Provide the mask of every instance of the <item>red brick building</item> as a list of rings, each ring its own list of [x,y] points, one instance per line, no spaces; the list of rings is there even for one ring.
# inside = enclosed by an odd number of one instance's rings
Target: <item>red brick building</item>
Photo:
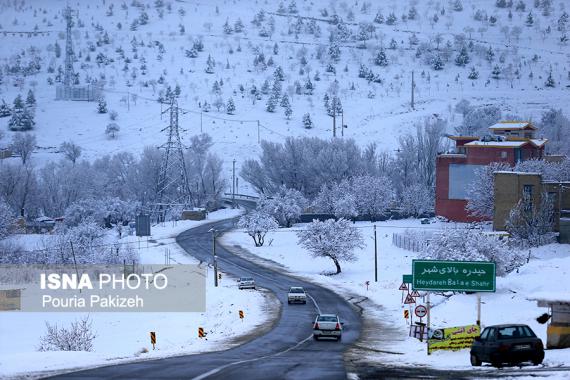
[[[494,162],[502,162],[513,166],[519,161],[534,158],[542,158],[544,154],[544,146],[548,140],[535,138],[536,129],[530,122],[501,122],[489,127],[490,134],[482,138],[470,136],[447,136],[456,143],[452,152],[438,155],[436,165],[436,187],[435,214],[453,221],[464,222],[480,221],[481,219],[470,216],[465,208],[467,204],[467,189],[474,178],[476,169]]]

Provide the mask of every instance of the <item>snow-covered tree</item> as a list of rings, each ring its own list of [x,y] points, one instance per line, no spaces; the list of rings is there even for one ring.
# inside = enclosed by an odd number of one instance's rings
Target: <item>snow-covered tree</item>
[[[433,69],[437,71],[442,70],[443,70],[444,66],[444,63],[439,54],[437,54],[434,58],[432,64]]]
[[[309,251],[313,257],[325,257],[329,258],[334,262],[336,269],[336,274],[342,273],[340,263],[344,261],[351,262],[357,260],[354,251],[357,248],[364,248],[365,245],[360,231],[352,226],[350,222],[344,219],[336,220],[330,219],[323,222],[316,220],[309,224],[305,230],[297,232],[298,242],[301,246]]]
[[[11,110],[7,103],[2,98],[2,102],[0,105],[0,118],[7,117],[9,117],[11,114]]]
[[[255,210],[241,217],[238,222],[238,227],[244,229],[249,236],[251,236],[254,241],[255,246],[259,247],[263,246],[266,234],[270,231],[276,230],[278,227],[277,221],[270,215],[258,210]]]
[[[453,4],[453,10],[457,12],[461,12],[463,9],[463,5],[461,0],[455,0]]]
[[[434,234],[426,248],[426,250],[420,254],[420,257],[426,259],[460,261],[488,261],[496,263],[496,275],[503,276],[524,264],[525,260],[521,252],[508,247],[506,241],[492,235],[486,235],[483,231],[475,229],[448,229],[438,233]]]
[[[392,25],[396,24],[397,20],[397,18],[393,12],[391,12],[386,19],[386,24],[388,25]]]
[[[472,66],[468,75],[468,79],[474,80],[478,79],[479,75],[479,73],[477,69],[473,66],[473,68]]]
[[[467,188],[467,194],[468,202],[466,208],[470,215],[485,218],[492,218],[494,214],[494,172],[499,171],[512,170],[508,164],[504,163],[495,162],[475,170],[475,175],[472,181]]]
[[[354,178],[352,182],[352,187],[355,198],[357,209],[359,215],[367,215],[371,217],[373,222],[378,216],[382,216],[386,211],[395,197],[394,188],[389,178],[385,177],[360,176]]]
[[[510,233],[511,237],[527,244],[535,247],[555,242],[555,233],[553,232],[554,222],[554,209],[553,200],[549,197],[547,193],[542,193],[540,203],[533,205],[532,200],[522,198],[511,211],[506,222],[506,230]]]
[[[545,83],[545,86],[548,87],[555,87],[555,82],[552,76],[552,71],[550,71],[547,79]]]
[[[236,109],[233,99],[234,98],[229,98],[229,99],[226,106],[226,113],[230,115],[233,115]]]
[[[384,17],[381,12],[377,12],[377,13],[374,19],[374,22],[379,24],[383,24],[384,22]]]
[[[116,138],[117,135],[120,129],[119,125],[116,123],[109,123],[106,128],[105,133],[108,137],[112,139]]]
[[[424,185],[419,183],[415,183],[409,186],[408,186],[403,189],[399,205],[405,215],[408,215],[414,217],[418,217],[423,214],[434,209],[434,193]]]
[[[285,107],[284,113],[288,121],[290,119],[293,112],[291,105],[292,104],[287,104]]]
[[[22,133],[18,133],[14,135],[11,145],[11,149],[15,154],[19,155],[24,165],[27,163],[32,153],[36,147],[36,139],[35,135],[27,133],[23,134]]]
[[[101,114],[107,113],[107,105],[106,100],[102,97],[100,97],[98,101],[97,108],[97,112]]]
[[[555,109],[551,108],[550,110],[544,112],[540,121],[540,129],[549,140],[546,149],[550,152],[556,154],[565,154],[570,156],[570,132],[570,121],[567,116],[566,117],[561,109]]]
[[[60,145],[60,150],[64,155],[65,158],[69,160],[74,164],[75,164],[77,160],[80,156],[82,151],[81,147],[77,145],[70,141],[71,142],[65,142]]]
[[[233,33],[233,29],[229,23],[229,21],[227,18],[223,26],[223,30],[225,34],[229,35]]]
[[[26,107],[31,108],[35,108],[36,104],[36,101],[34,93],[31,89],[28,92],[26,100]]]
[[[278,99],[277,97],[276,97],[272,94],[268,99],[265,108],[267,112],[275,112],[276,107]]]
[[[467,47],[463,45],[455,60],[456,65],[461,66],[465,66],[468,62],[469,64],[470,59],[467,51]]]
[[[314,86],[310,79],[310,77],[307,77],[307,79],[304,84],[304,93],[307,95],[312,95],[314,90]]]
[[[310,117],[310,115],[309,113],[305,113],[303,116],[303,124],[304,128],[309,129],[310,129],[313,127],[313,123]]]
[[[205,72],[209,74],[213,74],[214,72],[215,62],[211,55],[208,55]]]
[[[294,189],[289,189],[284,186],[281,186],[276,194],[273,195],[272,198],[263,198],[258,201],[258,209],[274,217],[278,221],[279,225],[286,227],[290,227],[294,222],[298,220],[305,207],[307,202],[302,193]]]
[[[331,61],[336,62],[340,61],[341,51],[336,40],[332,40],[330,44],[328,50],[328,54],[331,60]]]
[[[482,136],[488,133],[488,127],[498,122],[501,118],[501,109],[497,106],[489,105],[491,106],[485,106],[474,108],[467,113],[464,117],[463,124],[455,128],[457,133],[463,136]]]
[[[33,129],[35,125],[33,110],[25,106],[23,100],[19,94],[14,100],[13,107],[11,113],[11,117],[8,123],[9,129],[15,131],[24,131]]]
[[[385,52],[383,48],[381,48],[374,59],[375,64],[381,66],[387,66],[388,64],[388,60],[387,60]]]
[[[534,25],[534,18],[532,12],[529,12],[526,19],[526,22],[525,22],[528,27],[532,27],[530,26]]]
[[[0,197],[0,240],[4,239],[8,235],[9,227],[13,224],[14,220],[13,212],[8,204],[4,199]],[[1,248],[0,251],[1,253]]]

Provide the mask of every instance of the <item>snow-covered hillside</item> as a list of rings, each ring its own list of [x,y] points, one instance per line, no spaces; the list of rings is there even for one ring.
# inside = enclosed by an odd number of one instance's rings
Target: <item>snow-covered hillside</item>
[[[565,3],[553,1],[515,1],[512,7],[498,8],[495,0],[428,1],[306,1],[288,2],[232,1],[183,2],[157,1],[112,1],[80,2],[26,0],[1,3],[0,60],[2,68],[0,98],[10,105],[18,93],[25,97],[29,88],[35,91],[37,102],[35,134],[39,145],[34,160],[59,159],[58,148],[63,141],[72,141],[83,148],[84,159],[127,150],[138,155],[146,145],[158,146],[167,139],[162,130],[168,123],[168,114],[161,115],[161,105],[156,101],[168,86],[180,88],[179,106],[187,111],[180,118],[185,140],[202,131],[213,136],[213,151],[225,160],[225,176],[229,179],[232,159],[236,158],[238,171],[242,162],[260,152],[258,140],[282,141],[286,136],[332,137],[332,118],[327,115],[323,100],[324,94],[338,94],[344,113],[345,135],[363,145],[375,141],[383,151],[393,152],[399,136],[428,114],[437,114],[450,120],[449,129],[461,121],[451,108],[463,97],[475,104],[500,104],[504,116],[513,114],[536,119],[545,108],[561,108],[568,100],[569,70],[564,17]],[[120,129],[117,139],[108,139],[104,128],[110,123],[109,114],[98,114],[96,103],[55,101],[55,81],[65,56],[65,21],[62,14],[67,3],[77,11],[73,28],[74,68],[82,85],[89,80],[105,81],[104,94],[108,110],[117,112]],[[274,73],[282,68],[281,95],[287,94],[292,112],[289,121],[279,96],[274,112],[265,111],[274,88]],[[7,131],[8,118],[2,118],[0,128],[6,135],[0,143],[7,146],[14,132]],[[415,110],[410,105],[412,70],[415,74]],[[39,71],[23,75],[29,62],[39,62]],[[308,112],[314,128],[305,130],[302,120]],[[228,100],[233,99],[235,112],[226,113]],[[386,60],[376,60],[379,51],[383,50]],[[545,86],[551,72],[554,87]],[[309,78],[315,91],[304,89]],[[33,35],[11,32],[38,31]],[[251,94],[254,85],[259,94]],[[204,102],[211,107],[205,113]]]

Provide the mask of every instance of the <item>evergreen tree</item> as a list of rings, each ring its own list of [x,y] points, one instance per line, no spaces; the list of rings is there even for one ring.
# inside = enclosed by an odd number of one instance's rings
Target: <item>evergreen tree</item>
[[[208,55],[207,64],[207,68],[206,66],[205,72],[210,74],[214,73],[215,62],[211,55]]]
[[[55,43],[55,47],[54,49],[56,58],[60,58],[61,56],[61,47],[58,42]]]
[[[439,54],[435,56],[435,57],[432,64],[433,69],[438,71],[443,69],[444,68],[444,64]]]
[[[261,88],[261,93],[265,95],[267,95],[269,92],[270,88],[270,84],[268,79],[266,79],[262,85]]]
[[[384,22],[384,16],[379,12],[378,11],[374,19],[374,22],[379,24],[383,24]]]
[[[455,60],[456,65],[459,66],[465,66],[470,61],[467,50],[466,46],[462,46],[462,47]]]
[[[11,115],[11,111],[10,108],[6,102],[2,98],[2,104],[0,104],[0,118],[5,117],[7,117]]]
[[[288,11],[289,13],[294,14],[298,13],[298,12],[295,0],[291,0],[290,4],[289,2]]]
[[[413,6],[412,5],[408,13],[408,19],[411,20],[415,20],[417,16],[417,9]]]
[[[232,98],[229,98],[229,99],[226,106],[226,113],[230,115],[233,115],[236,109],[234,102]]]
[[[394,38],[392,38],[389,44],[389,48],[392,50],[398,49],[397,48],[397,43]]]
[[[547,79],[545,83],[546,88],[547,87],[551,87],[551,88],[555,87],[555,82],[552,76],[552,71],[550,71]]]
[[[273,95],[271,95],[268,100],[266,104],[266,111],[271,113],[275,112],[276,105],[277,101],[277,98]]]
[[[101,114],[107,113],[107,104],[104,98],[102,97],[100,97],[98,101],[97,111]]]
[[[286,104],[288,105],[285,108],[285,109],[284,113],[287,119],[288,121],[293,113],[292,108],[290,104]]]
[[[333,40],[329,46],[328,50],[328,54],[332,61],[336,62],[340,59],[341,53],[340,49],[336,40]]]
[[[488,62],[492,62],[494,59],[495,54],[491,46],[490,45],[486,53],[486,59]]]
[[[392,25],[396,24],[397,20],[397,18],[393,12],[391,12],[387,18],[386,20],[386,24],[388,25]]]
[[[239,17],[234,24],[234,31],[237,33],[241,33],[243,31],[244,27],[242,20]]]
[[[290,105],[289,98],[287,95],[283,95],[282,100],[281,98],[280,106],[285,108],[289,106]]]
[[[229,35],[233,33],[233,29],[229,23],[229,21],[227,18],[223,26],[223,30],[225,34]]]
[[[286,80],[285,79],[284,76],[284,72],[281,66],[278,66],[275,71],[274,74],[274,76],[275,80],[282,81]]]
[[[532,12],[529,12],[527,16],[526,23],[527,26],[530,27],[534,24],[534,18],[532,14]]]
[[[26,100],[26,106],[32,108],[36,106],[36,100],[33,91],[30,89],[28,92]]]
[[[323,96],[324,108],[328,111],[330,107],[330,99],[328,93],[325,93],[324,98]]]
[[[307,79],[304,84],[304,93],[307,95],[312,95],[313,93],[314,87],[310,79],[310,77],[307,77]]]
[[[303,120],[302,118],[304,128],[309,129],[310,129],[313,127],[313,123],[310,117],[310,115],[309,113],[305,113],[303,116]]]
[[[472,66],[470,73],[468,74],[468,78],[472,80],[478,79],[479,75],[479,73],[474,66],[473,68]]]
[[[221,95],[222,91],[218,81],[216,80],[213,85],[212,88],[212,92],[217,95]]]
[[[491,74],[494,79],[500,79],[501,72],[501,68],[497,65],[495,65],[493,69]]]
[[[453,5],[453,9],[458,12],[462,11],[463,9],[463,5],[461,0],[455,0],[455,1]]]
[[[273,47],[273,53],[274,55],[278,55],[279,53],[279,47],[277,43],[275,43]]]
[[[385,52],[383,48],[381,48],[378,52],[374,60],[375,64],[381,66],[387,66],[388,64],[388,60],[387,60]]]

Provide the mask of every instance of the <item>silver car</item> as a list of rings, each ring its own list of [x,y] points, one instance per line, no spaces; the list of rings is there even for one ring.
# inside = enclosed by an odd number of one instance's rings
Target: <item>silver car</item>
[[[256,289],[256,287],[254,279],[251,277],[240,277],[238,281],[238,288],[241,289]]]
[[[307,297],[303,287],[290,287],[289,291],[288,292],[288,304],[297,303],[299,303],[306,304],[307,300]]]
[[[340,320],[338,316],[334,314],[319,314],[316,318],[313,327],[313,336],[315,340],[324,337],[334,338],[341,341],[343,324]]]

